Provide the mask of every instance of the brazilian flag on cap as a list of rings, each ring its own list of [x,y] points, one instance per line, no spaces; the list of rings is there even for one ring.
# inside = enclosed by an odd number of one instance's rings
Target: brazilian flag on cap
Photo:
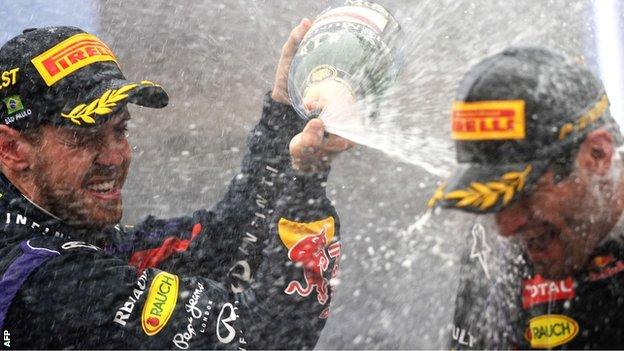
[[[3,101],[7,108],[7,113],[10,115],[14,113],[18,112],[24,109],[23,105],[19,96],[15,95],[4,99]]]

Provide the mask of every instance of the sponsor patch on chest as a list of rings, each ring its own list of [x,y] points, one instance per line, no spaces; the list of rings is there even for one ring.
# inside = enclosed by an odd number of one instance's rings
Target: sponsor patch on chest
[[[574,281],[570,277],[564,280],[549,280],[545,279],[539,275],[538,275],[533,278],[524,280],[522,284],[522,300],[524,309],[529,309],[536,305],[551,302],[563,300],[569,300],[575,297]]]
[[[580,330],[578,323],[573,319],[565,315],[549,314],[535,317],[529,321],[529,325],[525,333],[526,340],[529,341],[532,348],[547,349],[553,348],[567,343],[574,339]]]

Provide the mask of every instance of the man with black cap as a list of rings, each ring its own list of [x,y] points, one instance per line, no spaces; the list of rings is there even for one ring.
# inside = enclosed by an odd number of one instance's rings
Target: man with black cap
[[[168,98],[162,87],[149,81],[131,82],[124,78],[113,52],[98,37],[73,27],[56,27],[28,30],[6,43],[0,50],[0,166],[0,210],[3,220],[0,242],[0,328],[5,348],[112,348],[135,349],[313,348],[328,315],[331,295],[330,278],[336,274],[340,248],[337,216],[324,191],[329,158],[351,146],[346,140],[332,136],[324,139],[322,122],[315,120],[306,124],[297,117],[286,96],[286,74],[297,44],[311,23],[304,19],[292,32],[282,52],[273,92],[266,99],[261,120],[251,133],[241,171],[232,181],[224,198],[212,210],[200,210],[187,217],[162,220],[150,217],[131,230],[117,225],[122,213],[121,192],[130,162],[130,149],[126,135],[129,103],[156,108],[167,106]]]
[[[478,215],[470,233],[472,242],[462,270],[450,347],[459,349],[558,348],[582,349],[607,348],[618,349],[624,346],[624,249],[623,243],[624,171],[618,148],[623,143],[620,131],[609,111],[609,103],[602,84],[586,69],[573,60],[540,48],[511,48],[485,59],[470,70],[460,84],[452,110],[452,137],[455,141],[460,168],[453,177],[439,188],[430,203],[480,214],[492,213],[495,225],[488,227],[488,216]],[[501,234],[497,237],[488,236],[488,231]]]

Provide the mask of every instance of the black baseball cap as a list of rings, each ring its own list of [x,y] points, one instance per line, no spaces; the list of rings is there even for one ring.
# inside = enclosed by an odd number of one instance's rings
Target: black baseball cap
[[[105,43],[95,36],[75,27],[60,26],[43,28],[29,29],[5,43],[0,49],[0,122],[19,130],[46,123],[62,126],[91,127],[100,125],[127,103],[131,103],[152,108],[162,108],[168,104],[168,95],[159,85],[149,81],[132,82],[126,79],[120,69],[116,56]]]
[[[608,98],[600,81],[577,61],[542,48],[530,47],[520,47],[508,49],[485,59],[470,69],[459,85],[452,110],[452,137],[455,141],[459,167],[447,182],[440,186],[429,203],[430,206],[440,205],[447,208],[456,208],[477,213],[496,212],[526,194],[540,177],[550,166],[556,169],[571,169],[576,151],[588,133],[600,127],[608,127],[619,145],[622,141],[618,125],[610,114]]]

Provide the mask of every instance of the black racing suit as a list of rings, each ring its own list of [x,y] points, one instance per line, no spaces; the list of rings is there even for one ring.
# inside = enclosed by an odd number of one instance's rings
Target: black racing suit
[[[497,236],[494,229],[489,236],[478,222],[472,229],[472,243],[470,253],[464,257],[449,348],[456,349],[527,349],[531,348],[548,349],[621,349],[624,344],[624,232],[619,224],[593,253],[586,267],[573,275],[560,280],[548,280],[532,272],[532,268],[520,246]]]
[[[305,126],[292,108],[276,103],[267,97],[260,122],[249,135],[247,152],[242,163],[242,170],[231,182],[224,198],[212,210],[199,210],[189,216],[162,220],[150,217],[132,229],[117,227],[92,236],[108,238],[99,247],[77,238],[79,232],[51,216],[29,202],[3,176],[0,184],[0,328],[5,348],[72,348],[87,349],[110,348],[135,349],[313,348],[328,317],[331,293],[330,280],[337,271],[340,252],[338,216],[324,193],[327,174],[295,175],[290,166],[287,142]]]

